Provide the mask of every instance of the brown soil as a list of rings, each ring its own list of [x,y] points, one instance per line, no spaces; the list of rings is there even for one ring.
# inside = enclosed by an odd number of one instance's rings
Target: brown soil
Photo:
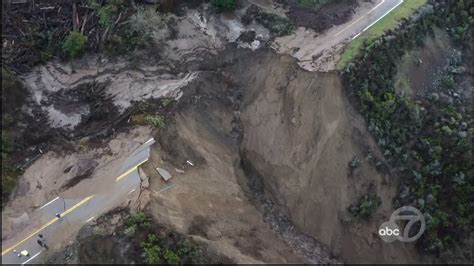
[[[401,64],[399,72],[396,78],[395,88],[396,88],[398,94],[407,94],[414,97],[425,90],[427,86],[431,86],[437,72],[446,65],[449,54],[453,52],[453,48],[450,42],[449,37],[446,32],[436,28],[434,35],[425,39],[423,47],[413,50],[405,55]]]
[[[151,198],[149,209],[156,219],[165,223],[179,231],[191,235],[238,262],[260,261],[271,262],[298,262],[293,252],[310,262],[334,262],[327,249],[344,262],[422,262],[413,245],[393,243],[389,246],[378,238],[376,228],[390,216],[392,209],[391,201],[396,193],[397,184],[386,175],[377,172],[374,166],[364,159],[360,168],[349,176],[348,165],[354,156],[365,158],[369,151],[377,158],[380,154],[370,136],[365,130],[363,119],[354,112],[344,96],[337,73],[315,74],[301,70],[290,56],[278,56],[267,49],[254,52],[228,49],[215,68],[220,71],[203,72],[187,87],[179,105],[175,121],[157,136],[160,146],[152,152],[151,161],[144,169],[150,177]],[[371,222],[359,221],[349,216],[347,208],[367,192],[372,187],[382,199],[382,204]],[[167,168],[174,176],[171,182],[176,186],[165,192],[158,192],[166,185],[156,173],[156,166]],[[195,168],[188,165],[185,160],[193,161]]]
[[[358,6],[358,2],[354,0],[348,1],[337,1],[324,5],[316,10],[314,9],[300,6],[296,3],[290,3],[290,10],[288,16],[297,26],[311,28],[319,32],[325,31],[334,25],[339,25],[349,21],[354,13],[354,9]]]

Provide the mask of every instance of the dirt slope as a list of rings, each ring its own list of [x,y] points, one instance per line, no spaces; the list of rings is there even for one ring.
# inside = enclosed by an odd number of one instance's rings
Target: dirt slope
[[[214,71],[204,72],[185,89],[175,122],[158,135],[160,145],[146,171],[151,177],[152,200],[149,208],[159,221],[164,221],[182,232],[186,232],[205,242],[213,243],[214,247],[237,261],[253,261],[248,258],[269,262],[295,262],[288,246],[310,263],[334,261],[326,250],[345,262],[412,262],[421,261],[413,244],[387,243],[381,241],[376,234],[380,224],[387,220],[392,210],[391,201],[396,192],[396,183],[380,173],[365,159],[369,150],[376,159],[379,154],[360,117],[352,109],[344,96],[337,73],[315,74],[300,69],[293,58],[276,54],[270,50],[259,50],[255,52],[229,48],[219,59]],[[346,210],[370,189],[374,189],[381,198],[382,203],[371,222],[356,220]],[[176,185],[164,194],[157,192],[165,186],[153,168],[162,165],[175,175],[173,181]],[[350,177],[348,166],[354,155],[362,159],[362,165]],[[280,236],[278,241],[263,220]],[[322,245],[307,239],[306,234],[319,241]],[[189,166],[185,160],[191,160],[196,167]]]

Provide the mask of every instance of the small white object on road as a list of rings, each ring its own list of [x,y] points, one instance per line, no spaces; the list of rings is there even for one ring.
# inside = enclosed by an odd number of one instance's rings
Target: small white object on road
[[[29,254],[29,252],[27,250],[23,250],[19,253],[23,256],[28,256]]]
[[[87,223],[94,219],[96,217],[94,216],[90,217],[88,220],[84,221]]]
[[[170,173],[164,169],[160,168],[156,168],[156,169],[162,178],[166,181],[168,181],[172,177]]]
[[[29,259],[23,263],[22,264],[22,265],[26,264],[35,258],[39,255],[41,255],[39,254],[43,251],[41,251],[37,253]]]
[[[189,160],[185,161],[190,165],[194,167],[194,164]]]
[[[128,195],[132,193],[137,189],[136,188],[132,189],[132,190],[128,192]]]

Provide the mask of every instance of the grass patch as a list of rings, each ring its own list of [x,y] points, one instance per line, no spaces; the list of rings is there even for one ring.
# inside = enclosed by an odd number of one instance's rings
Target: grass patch
[[[401,20],[405,18],[410,17],[416,10],[422,6],[427,3],[427,0],[406,0],[399,6],[389,14],[382,19],[361,35],[350,43],[346,47],[337,66],[338,69],[341,70],[358,55],[361,49],[364,45],[365,42],[369,43],[380,37],[388,30],[396,28]]]

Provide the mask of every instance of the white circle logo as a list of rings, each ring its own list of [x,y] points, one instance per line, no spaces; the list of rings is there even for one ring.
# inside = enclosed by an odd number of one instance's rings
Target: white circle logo
[[[424,217],[421,212],[417,209],[413,207],[409,206],[403,206],[393,212],[391,216],[389,221],[382,224],[379,228],[378,233],[382,240],[389,243],[398,240],[402,242],[411,242],[419,239],[425,230],[426,226]],[[410,232],[413,226],[418,223],[421,223],[417,233],[410,237]],[[397,222],[399,221],[407,221],[402,231]]]

